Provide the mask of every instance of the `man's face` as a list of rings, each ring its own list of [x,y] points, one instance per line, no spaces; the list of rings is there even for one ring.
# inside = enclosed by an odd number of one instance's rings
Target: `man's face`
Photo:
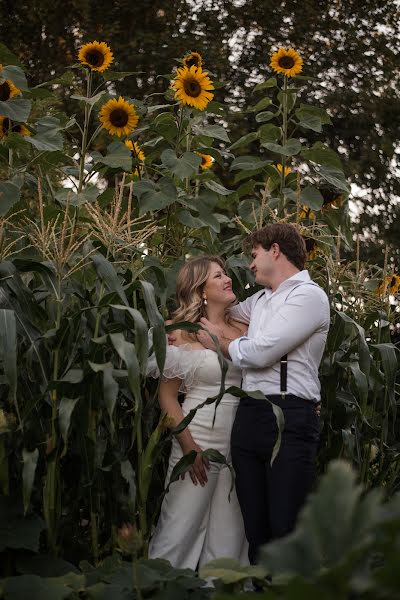
[[[277,245],[273,244],[269,250],[265,250],[262,246],[258,245],[253,248],[251,254],[252,261],[249,266],[250,269],[255,276],[256,283],[265,287],[271,287],[272,283],[270,282],[275,271],[277,252]]]

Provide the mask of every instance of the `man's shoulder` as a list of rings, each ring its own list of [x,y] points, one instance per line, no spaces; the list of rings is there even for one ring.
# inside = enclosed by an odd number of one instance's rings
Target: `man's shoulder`
[[[309,298],[317,298],[324,304],[329,307],[329,299],[325,291],[319,284],[312,280],[308,280],[298,284],[289,292],[288,296],[303,296]]]

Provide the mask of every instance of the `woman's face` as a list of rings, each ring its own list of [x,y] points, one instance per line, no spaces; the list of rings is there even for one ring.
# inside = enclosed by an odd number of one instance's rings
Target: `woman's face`
[[[208,277],[203,288],[203,299],[206,298],[208,304],[213,303],[223,304],[224,306],[228,306],[236,300],[236,297],[232,290],[232,279],[228,276],[223,268],[217,263],[212,262],[210,265],[208,273]]]

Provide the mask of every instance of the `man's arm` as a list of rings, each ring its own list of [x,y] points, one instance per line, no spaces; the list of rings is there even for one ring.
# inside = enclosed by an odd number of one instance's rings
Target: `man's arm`
[[[233,363],[242,368],[264,368],[277,363],[284,356],[303,343],[316,331],[325,325],[329,326],[329,303],[326,295],[317,289],[310,290],[310,286],[300,286],[289,298],[274,315],[273,320],[262,329],[262,334],[252,339],[245,337],[238,338],[229,344],[227,350]]]

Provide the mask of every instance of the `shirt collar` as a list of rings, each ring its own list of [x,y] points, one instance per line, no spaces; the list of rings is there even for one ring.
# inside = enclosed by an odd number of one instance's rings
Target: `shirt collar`
[[[307,282],[311,280],[308,270],[303,269],[285,280],[278,286],[274,293],[275,294],[282,290],[286,288],[291,287],[299,282]],[[272,293],[270,288],[265,288],[266,292]]]

